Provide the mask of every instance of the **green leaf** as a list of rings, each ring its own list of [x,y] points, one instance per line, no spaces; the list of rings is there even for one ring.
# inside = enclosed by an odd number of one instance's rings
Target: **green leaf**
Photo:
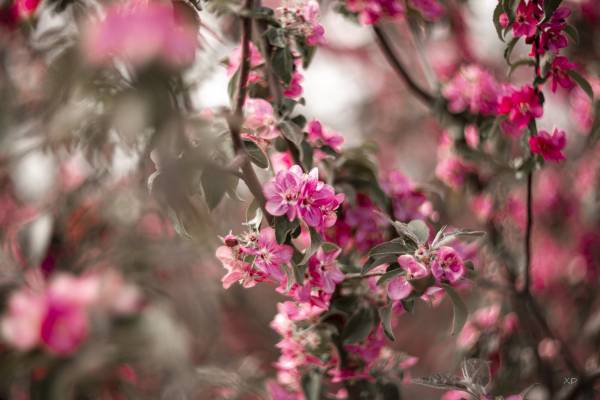
[[[307,263],[310,257],[317,252],[322,242],[322,239],[319,233],[313,228],[309,227],[311,243],[310,248],[306,249],[303,257],[299,264],[303,264]]]
[[[424,221],[420,220],[413,220],[408,223],[408,229],[414,234],[418,241],[418,244],[422,245],[428,241],[429,235],[429,229],[427,225]]]
[[[391,341],[395,341],[395,337],[393,331],[391,323],[392,311],[392,305],[390,304],[386,306],[379,308],[379,316],[382,322],[382,326],[386,335]]]
[[[576,45],[579,44],[580,39],[579,38],[579,34],[577,29],[572,25],[568,24],[565,28],[565,31],[573,41]]]
[[[510,79],[513,73],[518,67],[523,66],[535,66],[535,61],[532,59],[529,58],[525,59],[521,59],[509,65],[509,71],[508,75]]]
[[[377,285],[382,285],[389,281],[395,277],[403,273],[405,271],[401,268],[397,268],[388,271],[381,276],[377,282]]]
[[[395,254],[389,254],[376,257],[370,257],[364,265],[362,271],[363,274],[368,272],[372,269],[382,264],[391,263],[396,262],[398,256]]]
[[[286,48],[287,44],[285,36],[285,29],[281,28],[277,28],[272,26],[270,26],[265,30],[264,35],[271,46],[279,48]]]
[[[233,74],[228,83],[228,87],[227,88],[229,97],[232,102],[233,102],[235,97],[237,88],[237,84],[239,77],[239,67],[234,74]]]
[[[392,226],[393,226],[400,237],[401,238],[409,243],[413,243],[415,251],[419,244],[419,238],[415,234],[408,226],[409,225],[399,221],[391,221]]]
[[[411,383],[433,388],[440,389],[455,389],[462,390],[466,389],[465,383],[464,385],[459,378],[448,374],[435,374],[427,377],[415,378],[411,380]]]
[[[289,48],[286,47],[282,48],[276,48],[271,57],[271,61],[274,72],[277,74],[284,84],[289,84],[291,80],[293,69],[293,56]]]
[[[373,310],[370,308],[361,308],[356,313],[351,316],[346,325],[343,332],[343,342],[348,344],[351,343],[356,343],[365,339],[369,334],[373,328],[375,320]]]
[[[205,200],[210,210],[214,209],[220,202],[227,191],[237,186],[238,178],[230,174],[226,173],[214,168],[207,167],[202,171],[201,182]]]
[[[451,300],[453,304],[453,316],[452,331],[452,335],[458,334],[462,329],[467,319],[468,313],[467,307],[461,298],[455,290],[451,286],[446,284],[442,284],[442,286],[448,295]]]
[[[304,395],[306,400],[317,400],[321,399],[321,393],[322,377],[317,373],[313,371],[303,375],[301,379],[301,384]]]
[[[580,74],[577,71],[573,70],[569,70],[568,72],[570,77],[578,84],[581,88],[590,98],[593,102],[594,96],[593,90],[592,88],[588,81]]]
[[[279,244],[282,244],[286,242],[288,237],[291,233],[299,225],[299,221],[296,219],[290,222],[286,215],[275,217],[275,224],[274,228],[275,228],[276,239]]]
[[[264,169],[269,167],[269,163],[268,159],[266,155],[254,141],[248,139],[244,139],[243,141],[245,149],[249,157],[251,162],[259,167]]]
[[[306,43],[305,39],[301,37],[297,37],[296,43],[298,51],[299,51],[302,58],[303,64],[304,69],[308,68],[316,52],[317,46],[310,46]]]
[[[372,248],[369,252],[369,256],[374,258],[378,258],[382,256],[386,256],[391,255],[396,256],[407,253],[411,250],[407,245],[403,238],[397,238],[387,242],[383,243],[376,246]]]
[[[545,0],[544,3],[544,11],[546,19],[549,19],[562,2],[562,0]]]
[[[484,236],[486,233],[483,231],[458,230],[453,232],[443,235],[439,241],[432,243],[432,248],[438,248],[446,245],[457,239],[462,238],[478,238]]]
[[[300,151],[302,143],[304,139],[304,134],[301,129],[294,123],[290,121],[284,120],[279,123],[279,127],[281,132],[283,136],[295,145]]]
[[[510,59],[510,57],[514,48],[517,43],[519,38],[517,37],[515,38],[513,38],[508,44],[504,52],[504,57],[509,66],[512,65]]]
[[[493,15],[493,20],[496,31],[499,39],[504,43],[504,39],[502,33],[503,28],[500,24],[500,15],[504,13],[504,9],[501,2],[498,2],[498,3],[494,10]]]

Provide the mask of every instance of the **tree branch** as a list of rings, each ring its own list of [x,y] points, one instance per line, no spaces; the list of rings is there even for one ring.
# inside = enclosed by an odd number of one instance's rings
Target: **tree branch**
[[[402,78],[409,88],[412,91],[427,105],[431,107],[435,104],[435,98],[418,84],[407,71],[401,61],[399,56],[395,51],[391,42],[381,27],[374,25],[373,30],[376,36],[378,44],[382,50],[386,58],[391,65],[400,77]]]
[[[243,109],[247,93],[247,89],[250,66],[250,62],[249,57],[252,21],[249,16],[242,16],[241,39],[241,60],[236,92],[235,92],[233,113],[227,120],[233,144],[234,152],[238,155],[246,155],[246,153],[241,136],[241,128],[243,121]],[[244,181],[262,209],[263,213],[270,223],[273,217],[267,212],[265,206],[266,201],[262,190],[262,186],[252,166],[248,157],[244,157],[241,163],[241,168]],[[244,10],[249,12],[253,7],[253,0],[246,0],[244,4]]]

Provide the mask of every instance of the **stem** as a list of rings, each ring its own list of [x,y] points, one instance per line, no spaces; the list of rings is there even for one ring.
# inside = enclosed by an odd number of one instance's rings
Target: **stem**
[[[353,274],[348,274],[346,275],[344,280],[346,281],[351,280],[362,279],[366,279],[371,277],[380,276],[384,275],[385,272],[372,272],[374,273],[369,273],[363,274],[359,273]]]
[[[431,107],[435,104],[435,98],[421,87],[410,75],[406,70],[399,57],[395,51],[389,39],[381,27],[374,25],[373,28],[375,34],[379,45],[388,61],[401,78],[402,78],[411,90],[427,105]]]
[[[526,215],[525,249],[524,285],[522,291],[529,294],[530,284],[530,269],[532,250],[532,238],[533,216],[532,198],[533,196],[533,171],[530,171],[527,176]]]
[[[243,109],[247,93],[247,87],[250,68],[250,63],[249,56],[252,21],[250,17],[246,16],[242,16],[241,39],[241,48],[242,50],[238,84],[234,99],[234,109],[231,117],[227,120],[233,144],[234,152],[238,155],[246,156],[246,153],[241,136],[241,126],[243,122]],[[259,204],[265,216],[270,224],[272,217],[267,211],[265,207],[266,200],[262,191],[262,186],[252,166],[248,157],[244,157],[241,167],[243,179],[252,194]],[[244,10],[249,12],[253,7],[253,0],[246,0],[244,4]]]

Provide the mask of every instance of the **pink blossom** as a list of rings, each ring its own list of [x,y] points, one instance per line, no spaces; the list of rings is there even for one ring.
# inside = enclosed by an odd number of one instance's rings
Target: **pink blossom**
[[[323,182],[318,180],[318,171],[315,167],[305,178],[298,204],[298,211],[303,220],[310,226],[321,230],[333,226],[338,218],[335,211],[343,201],[345,195],[341,194],[336,194],[333,188]]]
[[[476,171],[473,166],[464,162],[463,159],[452,154],[446,154],[442,159],[438,161],[435,171],[436,176],[443,182],[452,188],[457,189],[463,186],[468,175],[476,173]]]
[[[307,141],[314,146],[328,146],[338,153],[341,152],[341,147],[344,141],[343,136],[336,132],[324,128],[321,123],[317,120],[310,120],[307,125]]]
[[[558,56],[551,62],[551,67],[548,75],[552,78],[551,89],[555,93],[558,85],[564,88],[568,89],[573,88],[574,84],[569,75],[568,71],[576,68],[576,64],[570,62],[566,57],[562,56]]]
[[[304,37],[308,46],[314,46],[323,43],[325,31],[323,27],[319,22],[320,7],[318,2],[314,0],[302,0],[295,2],[284,1],[282,6],[276,9],[281,25],[288,30]]]
[[[267,200],[266,205],[267,210],[273,215],[278,216],[286,214],[291,221],[299,215],[307,225],[316,228],[320,231],[333,225],[337,219],[335,211],[343,201],[343,194],[336,194],[333,188],[318,179],[318,171],[315,167],[309,174],[303,174],[301,168],[296,165],[287,170],[278,172],[275,178],[266,183],[263,190]]]
[[[513,34],[516,38],[521,36],[530,37],[534,35],[536,31],[540,16],[538,7],[535,2],[530,0],[527,3],[526,0],[521,0],[516,10],[515,18],[512,26],[513,30]]]
[[[251,98],[246,100],[244,108],[244,112],[246,116],[243,127],[252,131],[254,135],[260,138],[268,140],[274,139],[279,136],[279,131],[276,125],[272,104],[263,99]]]
[[[262,70],[257,68],[265,62],[260,52],[251,41],[249,44],[250,71],[248,78],[248,83],[252,84],[264,81],[264,74]],[[238,45],[232,52],[228,59],[227,68],[227,76],[232,77],[239,68],[242,56],[242,48]]]
[[[533,119],[542,117],[543,112],[543,108],[540,102],[538,95],[532,86],[525,86],[520,89],[513,89],[511,94],[501,97],[499,107],[499,114],[507,115],[508,119],[502,122],[502,126],[505,132],[512,135],[519,134]]]
[[[469,65],[461,68],[458,72],[443,88],[442,93],[449,103],[448,106],[451,112],[460,112],[467,111],[474,114],[482,113],[485,114],[491,114],[495,112],[497,107],[497,100],[500,88],[493,76],[486,70],[476,65]]]
[[[297,98],[301,96],[303,92],[303,87],[302,89],[301,83],[304,78],[300,72],[296,71],[292,73],[291,80],[285,89],[283,94],[287,97],[293,98]]]
[[[297,215],[299,199],[304,178],[302,170],[298,165],[294,165],[288,170],[282,170],[277,173],[275,177],[264,185],[264,194],[267,200],[266,204],[266,208],[269,213],[275,216],[287,215],[290,221],[294,220]]]
[[[461,256],[451,247],[444,246],[439,248],[431,265],[431,272],[438,282],[443,282],[454,283],[462,277],[464,273],[464,265]]]
[[[539,49],[542,54],[544,50],[548,50],[556,54],[563,48],[566,48],[568,44],[567,38],[563,31],[559,29],[548,29],[543,31],[540,37],[540,44]]]
[[[504,28],[508,27],[508,26],[510,22],[509,18],[507,14],[507,13],[502,12],[499,17],[499,22],[501,27]]]
[[[281,268],[285,264],[289,263],[293,254],[293,250],[291,246],[278,244],[275,237],[275,229],[268,227],[261,230],[257,238],[256,247],[243,247],[242,250],[247,253],[251,254],[255,256],[254,265],[261,271],[267,274],[277,281],[282,281],[285,276]]]
[[[403,15],[405,11],[404,7],[400,1],[394,0],[347,0],[346,5],[347,9],[352,12],[357,13],[361,24],[370,25],[377,23],[382,18],[396,18]]]
[[[106,11],[106,17],[98,22],[90,20],[84,28],[83,43],[84,53],[89,61],[94,64],[107,64],[115,57],[121,58],[137,66],[156,60],[162,61],[167,65],[176,67],[188,64],[194,60],[197,43],[195,28],[189,25],[179,24],[176,20],[173,8],[167,4],[155,2],[148,3],[133,1],[126,4],[117,4],[109,6]]]
[[[547,161],[557,162],[565,159],[563,151],[566,145],[566,139],[565,132],[556,128],[552,131],[552,135],[545,131],[539,131],[538,134],[529,138],[529,145],[532,153],[539,154]]]
[[[417,189],[414,183],[406,176],[397,170],[392,170],[383,178],[382,185],[386,193],[391,198],[394,212],[394,216],[397,220],[407,222],[414,219],[423,219],[432,215],[432,205],[422,191]]]
[[[398,262],[403,270],[405,271],[405,275],[399,275],[391,279],[388,284],[387,290],[389,298],[395,301],[403,299],[407,297],[412,293],[413,289],[412,285],[410,283],[411,280],[418,279],[426,277],[429,273],[426,267],[415,259],[412,255],[402,255],[398,257]]]
[[[437,0],[410,0],[411,6],[418,10],[426,19],[431,20],[435,20],[439,19],[442,15],[444,10]]]
[[[336,285],[344,280],[344,275],[338,267],[336,260],[342,249],[335,249],[325,252],[321,246],[314,256],[311,257],[308,264],[308,271],[314,285],[320,287],[326,293],[331,294],[335,291]]]
[[[323,27],[318,20],[320,12],[319,2],[312,0],[308,0],[303,9],[303,14],[306,25],[304,29],[304,33],[306,37],[306,41],[308,45],[312,46],[320,44],[324,42],[325,31]]]
[[[8,300],[8,304],[7,311],[0,322],[0,332],[4,340],[10,345],[22,351],[30,350],[38,345],[40,337],[41,326],[46,307],[43,294],[35,292],[28,288],[24,288],[13,293]]]

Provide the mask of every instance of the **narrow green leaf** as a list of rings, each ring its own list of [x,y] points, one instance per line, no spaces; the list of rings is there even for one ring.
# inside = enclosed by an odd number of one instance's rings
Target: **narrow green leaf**
[[[562,0],[545,0],[544,3],[544,11],[546,19],[549,19],[562,2]]]
[[[377,282],[377,285],[382,285],[389,281],[393,278],[403,273],[405,271],[401,268],[397,268],[392,270],[388,271],[381,276]]]
[[[321,393],[322,377],[318,373],[314,372],[310,372],[303,375],[301,379],[301,384],[304,395],[306,400],[317,400],[321,399]]]
[[[429,235],[429,228],[425,222],[421,220],[413,220],[408,223],[408,228],[414,235],[418,240],[418,244],[422,245],[428,241]]]
[[[518,67],[525,66],[535,66],[535,62],[533,59],[528,58],[524,59],[521,59],[509,65],[509,71],[508,75],[510,79],[513,73]]]
[[[396,262],[398,256],[395,254],[386,254],[388,255],[383,255],[375,257],[370,257],[364,265],[362,271],[363,274],[368,272],[374,268],[378,266],[383,264]]]
[[[504,57],[509,66],[512,65],[510,59],[510,57],[514,48],[517,43],[519,38],[517,37],[515,38],[513,38],[508,44],[504,52]]]
[[[593,102],[594,96],[593,90],[592,88],[588,81],[580,74],[577,71],[573,70],[569,70],[568,72],[570,77],[578,84],[581,88],[590,98]]]
[[[565,27],[565,31],[573,41],[576,45],[579,44],[579,34],[578,30],[574,26],[569,24]]]
[[[502,33],[503,28],[500,24],[500,15],[504,13],[504,9],[502,5],[502,2],[498,2],[498,3],[494,10],[493,15],[493,22],[499,39],[504,43],[504,39]]]
[[[468,315],[468,311],[467,307],[461,298],[455,290],[451,286],[446,284],[442,284],[442,286],[448,295],[451,300],[453,304],[453,312],[452,335],[456,335],[461,331],[467,319]]]
[[[244,139],[243,141],[245,149],[250,159],[250,161],[260,168],[268,168],[269,164],[268,159],[266,155],[254,141],[248,139]]]
[[[373,328],[375,320],[372,308],[361,308],[356,313],[351,316],[346,325],[343,332],[343,343],[356,343],[365,339],[369,334]]]
[[[283,82],[286,85],[290,83],[292,75],[293,69],[293,56],[290,50],[286,47],[282,48],[277,48],[272,54],[271,60],[273,69],[275,72]]]
[[[395,337],[393,332],[391,319],[392,315],[392,305],[390,304],[386,306],[379,308],[379,316],[381,320],[384,332],[390,341],[395,341]]]
[[[407,253],[410,249],[402,238],[396,238],[391,241],[380,244],[372,248],[369,252],[369,256],[374,258],[378,258],[382,256],[393,255],[397,257],[398,255]]]
[[[289,236],[293,230],[295,230],[299,223],[297,219],[290,221],[286,215],[282,215],[284,216],[279,216],[275,218],[275,227],[274,225],[275,231],[276,239],[279,244],[282,244],[286,242]]]

